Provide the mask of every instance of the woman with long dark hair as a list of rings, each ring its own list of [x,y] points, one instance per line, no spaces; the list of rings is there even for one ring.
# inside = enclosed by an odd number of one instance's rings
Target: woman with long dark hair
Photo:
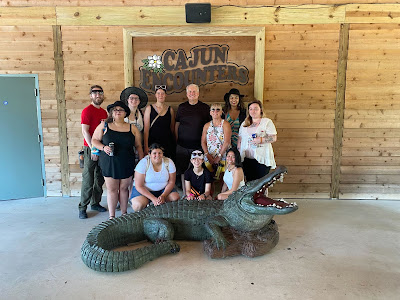
[[[232,147],[237,147],[238,135],[240,126],[246,117],[246,109],[244,108],[243,99],[244,95],[242,95],[238,89],[233,88],[229,92],[224,95],[224,100],[225,104],[223,108],[224,116],[225,120],[228,121],[231,126],[232,135],[231,136],[231,143]]]
[[[218,194],[217,199],[220,200],[224,200],[228,198],[232,193],[245,184],[244,179],[244,173],[242,168],[242,164],[240,155],[237,149],[233,147],[227,151],[226,160],[226,164],[225,172],[223,178],[224,183],[220,194]]]

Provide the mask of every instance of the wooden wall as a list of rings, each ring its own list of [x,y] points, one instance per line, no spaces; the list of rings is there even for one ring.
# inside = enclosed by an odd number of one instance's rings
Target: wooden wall
[[[400,192],[400,56],[400,28],[398,24],[350,25],[349,51],[346,90],[344,129],[340,187],[340,198],[387,199],[398,199]]]
[[[350,24],[345,88],[343,134],[341,152],[339,159],[339,199],[397,199],[400,191],[400,116],[399,68],[400,6],[394,1],[348,1],[314,0],[243,0],[233,3],[228,0],[213,1],[213,25],[234,26],[262,25],[266,27],[264,102],[266,115],[273,120],[278,130],[278,141],[274,145],[277,163],[288,165],[289,173],[284,183],[275,186],[272,194],[286,197],[329,198],[331,194],[335,146],[334,142],[337,95],[342,87],[337,88],[339,47],[341,24]],[[81,110],[90,103],[88,92],[91,84],[101,84],[105,90],[106,98],[104,106],[118,99],[124,84],[123,28],[156,25],[186,25],[181,15],[184,11],[182,1],[151,1],[151,8],[143,1],[121,1],[87,0],[63,1],[14,0],[0,2],[0,72],[4,74],[39,74],[39,80],[42,120],[44,135],[45,162],[48,196],[69,195],[80,195],[81,171],[78,166],[77,152],[82,146],[80,119]],[[61,36],[65,91],[63,95],[57,94],[55,70],[53,31],[56,25],[61,25]],[[60,156],[60,122],[57,111],[60,107],[59,96],[65,105],[68,160],[64,164]],[[211,102],[219,100],[229,86],[219,89],[217,93],[206,87],[201,89],[202,99]],[[69,178],[69,188],[63,193],[61,167]],[[174,107],[179,103],[178,99],[173,101]],[[355,3],[386,3],[382,4],[359,4]],[[115,8],[101,8],[111,5]],[[247,5],[257,5],[250,9]],[[241,6],[223,6],[232,4]]]
[[[43,134],[45,165],[47,192],[47,196],[61,196],[61,189],[60,148],[57,115],[57,103],[55,95],[54,45],[53,42],[53,31],[52,26],[0,26],[0,69],[2,74],[38,74]]]
[[[67,125],[69,159],[68,163],[70,170],[70,187],[72,196],[80,195],[81,177],[82,170],[79,168],[77,152],[82,148],[83,140],[81,131],[80,118],[81,112],[83,108],[90,104],[89,91],[91,85],[98,84],[102,86],[105,92],[105,100],[103,108],[119,99],[119,95],[124,88],[124,62],[122,40],[122,27],[114,26],[103,26],[99,27],[87,26],[62,26],[62,36],[63,42],[62,46],[64,61],[65,90]]]
[[[287,166],[289,172],[285,180],[285,184],[279,184],[274,187],[273,191],[284,196],[300,197],[328,198],[330,194],[332,163],[332,152],[334,128],[336,88],[336,79],[338,50],[339,25],[275,25],[266,27],[265,91],[264,96],[266,115],[273,120],[278,131],[278,141],[273,145],[277,164]]]
[[[114,0],[110,1],[106,0],[9,0],[0,2],[0,6],[69,6],[129,6],[162,5],[160,6],[184,5],[187,3],[200,3],[205,2],[214,5],[268,5],[272,6],[277,5],[293,5],[316,4],[336,4],[334,5],[353,3],[398,3],[398,0],[354,0],[350,1],[346,0],[166,0]]]

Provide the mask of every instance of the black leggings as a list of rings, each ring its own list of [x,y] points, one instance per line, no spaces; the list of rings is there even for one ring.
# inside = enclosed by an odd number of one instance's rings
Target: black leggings
[[[244,158],[243,167],[244,174],[247,182],[257,179],[261,178],[269,173],[269,172],[271,168],[270,166],[266,166],[263,164],[261,164],[255,159]]]

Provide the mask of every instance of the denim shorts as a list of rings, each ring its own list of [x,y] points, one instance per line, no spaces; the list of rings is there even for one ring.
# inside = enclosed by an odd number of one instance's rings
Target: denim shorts
[[[132,188],[132,190],[131,194],[130,199],[132,199],[138,196],[142,196],[141,195],[136,189],[134,185]],[[165,188],[159,191],[150,191],[150,190],[148,191],[156,197],[158,197],[164,192]],[[178,192],[177,191],[174,187],[170,193],[174,192]]]

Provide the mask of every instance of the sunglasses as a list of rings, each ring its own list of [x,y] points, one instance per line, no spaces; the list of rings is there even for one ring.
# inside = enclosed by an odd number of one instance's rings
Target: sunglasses
[[[125,112],[125,110],[123,109],[114,109],[113,112]]]
[[[165,91],[167,90],[167,89],[166,85],[155,85],[155,91],[159,90],[157,89],[161,89]]]
[[[204,157],[202,152],[200,151],[194,151],[196,152],[192,152],[191,157],[191,159],[197,158],[197,157],[201,159],[205,158]]]
[[[95,93],[102,95],[104,94],[104,92],[100,90],[92,90],[91,93],[93,94],[97,94]]]
[[[219,108],[211,108],[210,111],[212,112],[217,111],[218,112],[222,110]]]

